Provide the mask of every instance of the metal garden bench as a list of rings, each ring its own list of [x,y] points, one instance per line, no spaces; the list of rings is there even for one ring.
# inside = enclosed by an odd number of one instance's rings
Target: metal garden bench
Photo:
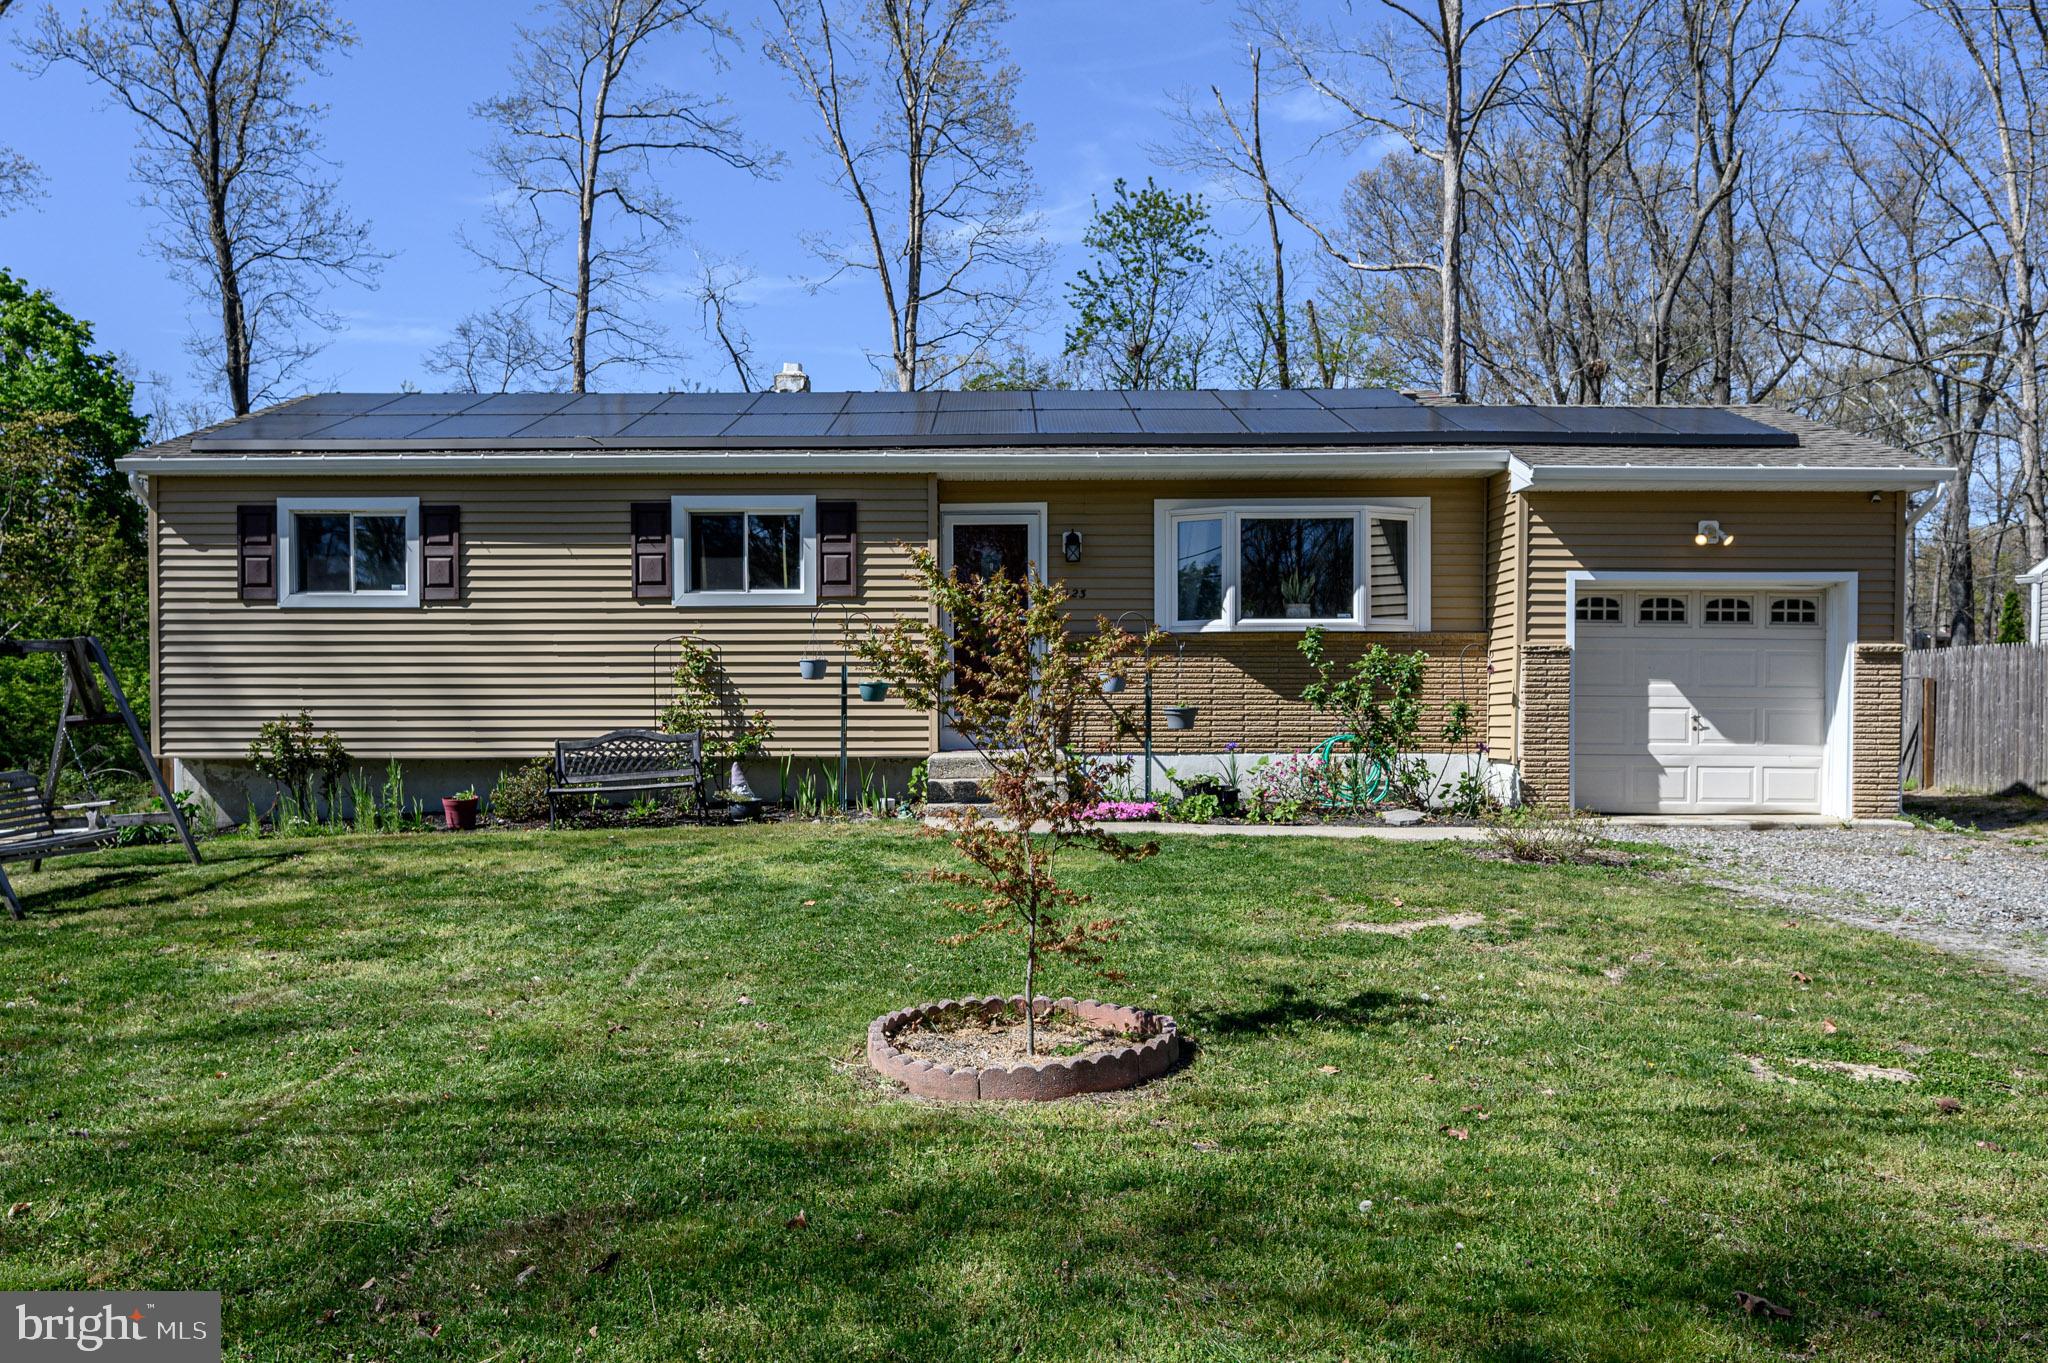
[[[558,797],[589,796],[676,789],[692,791],[694,807],[700,815],[707,809],[709,793],[708,775],[703,764],[701,735],[695,732],[678,734],[642,729],[621,729],[587,740],[561,740],[556,743],[548,799],[550,828],[555,825]]]

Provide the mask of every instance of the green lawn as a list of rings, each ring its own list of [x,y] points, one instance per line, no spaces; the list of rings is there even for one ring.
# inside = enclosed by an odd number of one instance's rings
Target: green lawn
[[[2040,994],[1969,962],[1694,888],[1653,869],[1507,867],[1457,845],[1179,838],[1149,864],[1078,861],[1104,909],[1128,916],[1121,987],[1054,970],[1052,992],[1099,993],[1172,1011],[1203,1048],[1193,1065],[1133,1095],[1047,1106],[931,1107],[885,1092],[859,1063],[866,1022],[894,1005],[1017,986],[1004,944],[941,945],[961,922],[904,874],[945,852],[905,833],[786,828],[214,842],[199,869],[158,848],[59,863],[21,878],[34,918],[0,926],[0,1204],[31,1203],[0,1223],[0,1284],[222,1289],[230,1356],[265,1359],[1646,1359],[1669,1358],[1982,1359],[2048,1356],[2048,1033]],[[1331,928],[1470,910],[1486,924],[1401,938]],[[1919,1084],[1862,1083],[1793,1058],[1908,1066]],[[1738,1289],[1792,1308],[1783,1323],[1743,1315]],[[1798,1083],[1756,1077],[1749,1056]]]

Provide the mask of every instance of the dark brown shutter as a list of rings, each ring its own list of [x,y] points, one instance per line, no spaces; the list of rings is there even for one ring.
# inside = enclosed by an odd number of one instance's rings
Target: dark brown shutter
[[[277,513],[275,503],[238,506],[238,589],[240,599],[245,602],[276,602],[278,598],[278,570]]]
[[[433,602],[449,602],[462,600],[460,507],[444,505],[423,505],[420,510],[422,569],[421,600]]]
[[[820,578],[818,596],[823,599],[850,598],[858,596],[858,556],[857,503],[852,501],[820,501],[816,507],[820,554]]]
[[[637,599],[669,599],[673,597],[671,503],[661,502],[634,502],[631,507],[633,595]]]

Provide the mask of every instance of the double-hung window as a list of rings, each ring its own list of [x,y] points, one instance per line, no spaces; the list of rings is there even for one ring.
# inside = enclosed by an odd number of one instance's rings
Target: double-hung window
[[[808,496],[794,497],[717,495],[675,497],[672,502],[676,563],[674,577],[677,605],[815,605],[817,598],[817,555],[816,498]]]
[[[1329,499],[1220,501],[1164,500],[1155,503],[1156,617],[1171,630],[1186,632],[1271,631],[1321,626],[1338,629],[1427,630],[1429,507],[1427,498],[1391,498],[1366,502]]]
[[[415,498],[285,498],[277,504],[282,589],[278,601],[283,607],[408,607],[420,604],[419,501]]]

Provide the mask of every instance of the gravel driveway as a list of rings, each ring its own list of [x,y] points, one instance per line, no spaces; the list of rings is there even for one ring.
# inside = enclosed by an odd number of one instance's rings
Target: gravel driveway
[[[1991,960],[2020,975],[2048,981],[2048,855],[1991,838],[1966,836],[1916,827],[1801,827],[1773,828],[1632,825],[1614,828],[1610,835],[1624,840],[1661,843],[1696,857],[1707,880],[1773,902],[1809,908],[1851,923]]]

